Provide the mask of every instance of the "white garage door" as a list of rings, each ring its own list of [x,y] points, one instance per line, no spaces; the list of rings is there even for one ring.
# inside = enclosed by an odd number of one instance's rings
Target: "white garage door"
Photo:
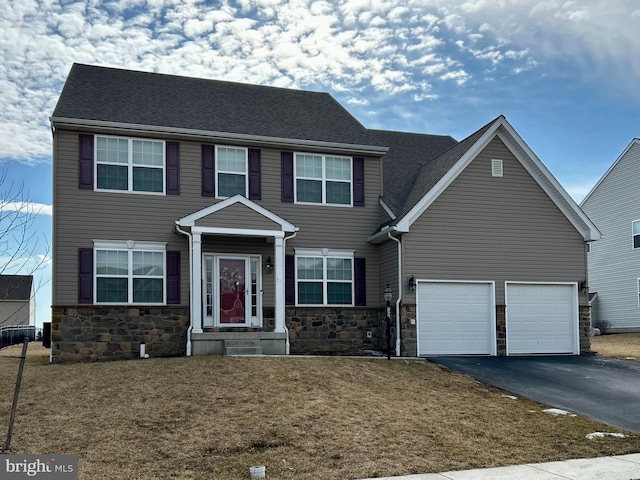
[[[506,300],[507,308],[506,319],[507,341],[507,354],[547,354],[564,353],[579,354],[578,335],[578,309],[577,288],[576,284],[529,284],[506,282]]]
[[[417,305],[417,331],[418,355],[460,355],[464,354],[495,355],[495,327],[494,284],[490,282],[483,283],[461,282],[419,282],[416,293]]]

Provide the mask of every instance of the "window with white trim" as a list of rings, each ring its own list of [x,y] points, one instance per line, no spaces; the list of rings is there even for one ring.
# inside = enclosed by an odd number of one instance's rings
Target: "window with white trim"
[[[336,156],[300,153],[295,153],[295,195],[296,203],[326,204],[335,205],[352,205],[353,162],[351,157]]]
[[[162,304],[166,303],[165,294],[166,275],[165,262],[165,253],[166,247],[165,243],[124,241],[95,241],[94,246],[95,271],[94,280],[95,302],[99,304]]]
[[[640,220],[637,220],[632,222],[632,223],[633,249],[640,248]]]
[[[96,136],[95,148],[96,170],[96,180],[95,188],[99,190],[120,191],[165,194],[165,142],[157,140],[148,140],[107,136]]]
[[[638,295],[638,305],[640,308],[640,278],[637,279]]]
[[[354,256],[353,251],[334,251],[326,249],[318,250],[297,249],[295,258],[296,272],[296,305],[353,305],[354,291]]]
[[[246,148],[219,146],[216,147],[216,174],[217,178],[216,185],[216,197],[221,198],[227,198],[239,194],[247,197],[248,185],[248,156]]]

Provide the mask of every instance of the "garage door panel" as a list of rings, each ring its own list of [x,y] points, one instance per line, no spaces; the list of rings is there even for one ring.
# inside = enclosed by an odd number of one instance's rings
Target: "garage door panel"
[[[493,318],[493,284],[487,283],[443,282],[419,282],[417,292],[418,340],[418,354],[423,355],[454,354],[492,354],[493,332],[495,328]]]
[[[508,282],[506,288],[507,310],[507,354],[539,354],[562,353],[576,353],[577,323],[577,298],[575,286],[571,284],[521,284]]]

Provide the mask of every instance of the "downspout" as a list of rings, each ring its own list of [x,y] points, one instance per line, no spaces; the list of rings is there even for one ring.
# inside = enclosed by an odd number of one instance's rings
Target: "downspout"
[[[191,334],[193,326],[194,311],[194,303],[191,297],[191,284],[189,288],[190,319],[190,323],[187,332],[186,356],[190,357],[192,352],[191,338]],[[189,237],[189,261],[190,283],[193,276],[192,267],[192,235],[190,232],[183,230],[179,227],[178,221],[175,221],[176,231]]]
[[[391,235],[391,231],[388,231],[387,234],[389,239],[397,242],[398,262],[398,297],[396,303],[396,344],[395,353],[398,358],[401,353],[400,323],[400,305],[402,298],[403,287],[402,280],[402,255],[401,244],[400,240]],[[392,228],[395,230],[395,227]]]
[[[290,340],[288,326],[287,328],[286,323],[283,318],[283,326],[285,330],[286,334],[285,353],[285,355],[290,355]],[[291,236],[285,236],[283,239],[283,253],[286,252],[286,240],[294,238],[297,234],[297,228]],[[285,297],[286,295],[286,283],[285,285]],[[286,256],[285,254],[285,258],[286,260]]]

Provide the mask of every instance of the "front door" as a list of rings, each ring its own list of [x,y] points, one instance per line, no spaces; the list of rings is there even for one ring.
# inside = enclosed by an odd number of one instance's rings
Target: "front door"
[[[261,325],[261,314],[260,261],[259,257],[236,255],[205,255],[204,260],[205,293],[204,318],[204,326],[236,327]]]

